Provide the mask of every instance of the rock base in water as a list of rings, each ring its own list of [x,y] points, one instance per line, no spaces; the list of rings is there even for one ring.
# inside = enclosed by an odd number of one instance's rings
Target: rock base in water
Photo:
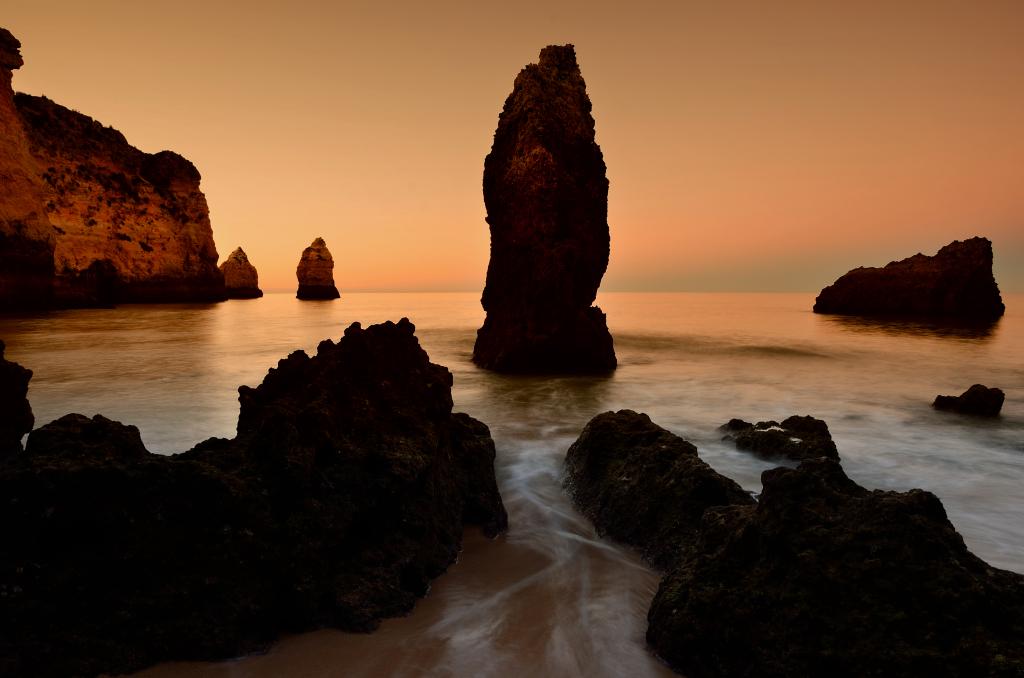
[[[999,415],[1005,399],[1005,393],[999,388],[989,388],[980,384],[975,384],[959,396],[938,395],[932,404],[935,409],[951,411],[971,415],[990,417],[995,417]]]
[[[299,350],[280,362],[257,388],[241,387],[238,434],[233,440],[211,439],[182,454],[169,457],[147,453],[136,429],[104,418],[68,415],[31,433],[25,450],[0,465],[0,530],[4,535],[0,570],[0,675],[41,677],[129,672],[159,661],[225,659],[260,649],[279,635],[327,626],[352,631],[372,631],[382,618],[404,614],[457,557],[464,524],[478,525],[490,536],[504,530],[508,521],[493,477],[494,447],[486,425],[452,410],[450,371],[429,361],[407,320],[362,328],[353,324],[338,343],[323,341],[312,358]]]
[[[839,460],[838,452],[825,422],[810,416],[798,416],[794,415],[780,423],[773,421],[760,422],[755,425],[739,419],[733,419],[719,429],[725,432],[723,440],[732,441],[739,449],[749,451],[766,458],[782,457],[797,461],[825,457]]]

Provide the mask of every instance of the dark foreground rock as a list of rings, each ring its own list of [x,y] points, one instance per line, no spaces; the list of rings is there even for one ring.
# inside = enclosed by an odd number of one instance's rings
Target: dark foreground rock
[[[602,534],[633,546],[655,567],[664,569],[674,564],[689,543],[694,539],[704,511],[713,506],[750,505],[755,501],[737,483],[717,473],[698,457],[697,449],[687,441],[653,423],[646,414],[623,410],[600,414],[589,422],[567,453],[565,485],[579,510],[593,521]]]
[[[480,525],[488,536],[504,530],[507,521],[493,474],[494,447],[485,424],[452,412],[451,373],[428,360],[407,320],[362,328],[353,324],[338,343],[322,341],[314,358],[297,351],[280,362],[257,388],[241,387],[238,433],[234,439],[209,439],[186,453],[170,457],[146,453],[136,429],[99,417],[66,416],[31,433],[25,450],[0,466],[0,527],[5,539],[0,554],[0,676],[57,676],[126,672],[168,659],[223,659],[259,649],[280,634],[327,626],[350,631],[372,631],[381,618],[404,614],[458,555],[464,523]]]
[[[484,164],[483,190],[491,239],[490,257],[482,303],[487,314],[474,346],[473,361],[484,368],[507,372],[607,372],[617,367],[613,344],[603,312],[592,304],[608,263],[610,242],[607,214],[608,181],[602,153],[595,141],[595,125],[589,100],[572,45],[544,47],[537,64],[529,64],[519,73],[499,119],[492,148]]]
[[[999,388],[989,388],[980,384],[975,384],[959,396],[938,395],[932,404],[935,409],[952,411],[964,414],[991,417],[999,416],[1006,394]]]
[[[303,252],[296,270],[298,285],[296,298],[306,300],[329,300],[339,298],[340,294],[334,282],[333,275],[334,263],[333,258],[323,238],[317,237]]]
[[[28,385],[32,375],[31,371],[14,362],[4,359],[5,343],[0,339],[0,464],[7,457],[20,453],[22,449],[21,440],[31,429],[34,423],[34,417],[27,397]]]
[[[820,293],[814,305],[814,312],[834,314],[920,316],[988,321],[1001,317],[1005,310],[992,270],[993,255],[991,242],[987,238],[976,237],[962,241],[955,241],[944,247],[934,256],[919,254],[904,260],[892,262],[882,268],[858,268],[850,271]]]
[[[228,298],[235,299],[247,299],[263,297],[263,293],[258,284],[258,273],[256,269],[251,263],[243,249],[238,246],[219,267],[224,277],[225,287]]]
[[[762,474],[763,491],[756,506],[734,506],[707,510],[695,545],[662,582],[649,612],[648,643],[676,670],[690,678],[772,676],[906,676],[1024,676],[1024,576],[992,567],[970,553],[949,521],[938,497],[921,490],[902,492],[868,491],[847,478],[837,461],[821,458],[804,462],[796,469],[775,468]]]
[[[734,418],[720,428],[725,433],[723,440],[732,441],[739,449],[749,451],[766,458],[775,458],[782,457],[798,461],[820,457],[826,457],[839,460],[838,452],[825,422],[810,416],[800,416],[794,415],[781,422],[769,421],[753,424]]]

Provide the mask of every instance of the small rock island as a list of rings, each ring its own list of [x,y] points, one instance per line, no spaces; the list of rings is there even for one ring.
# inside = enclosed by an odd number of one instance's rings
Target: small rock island
[[[994,321],[1004,314],[1005,308],[993,272],[993,251],[991,242],[987,238],[976,237],[961,241],[955,241],[943,247],[933,256],[918,254],[903,260],[891,262],[882,268],[858,268],[850,271],[821,291],[812,309],[817,313],[832,314],[927,317],[981,321]]]
[[[247,299],[263,297],[263,293],[258,284],[258,274],[256,268],[252,265],[243,249],[238,246],[219,267],[224,277],[225,287],[228,298],[237,299]]]
[[[303,252],[296,270],[298,282],[296,297],[303,300],[329,300],[339,298],[340,294],[334,282],[333,274],[334,264],[333,258],[323,238],[317,237]]]
[[[482,300],[487,317],[477,336],[472,359],[481,367],[503,372],[596,373],[611,371],[617,366],[613,343],[603,311],[591,305],[608,264],[610,241],[607,213],[608,182],[602,153],[595,141],[595,122],[573,45],[544,47],[537,63],[526,66],[517,77],[498,122],[491,150],[484,163],[483,191],[491,237],[490,258]]]
[[[995,417],[999,415],[1005,400],[1005,394],[1000,388],[990,388],[980,384],[974,384],[959,396],[945,395],[937,395],[933,402],[933,407],[938,410],[950,411],[970,415],[986,417]]]

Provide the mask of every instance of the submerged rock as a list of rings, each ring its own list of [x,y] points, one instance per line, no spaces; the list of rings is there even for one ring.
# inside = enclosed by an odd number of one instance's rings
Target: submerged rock
[[[263,292],[259,289],[257,269],[250,263],[246,254],[242,248],[238,246],[219,267],[224,277],[226,291],[229,298],[243,299],[263,297]]]
[[[838,460],[839,454],[825,422],[810,416],[798,416],[794,415],[780,423],[773,421],[760,422],[755,425],[739,419],[732,419],[720,429],[725,432],[723,440],[732,441],[739,449],[749,451],[766,458],[783,457],[797,461],[822,457],[826,457]]]
[[[508,372],[605,372],[617,367],[613,344],[602,310],[591,305],[608,264],[610,239],[607,218],[608,183],[602,152],[595,142],[594,119],[573,46],[545,46],[537,63],[526,66],[519,74],[501,113],[491,150],[484,164],[483,191],[491,237],[491,253],[482,303],[487,314],[474,346],[473,361],[484,368]]]
[[[30,431],[34,423],[34,417],[27,397],[28,385],[33,373],[19,364],[4,359],[5,343],[0,339],[0,464],[7,457],[16,455],[22,451],[21,441],[24,435]]]
[[[964,414],[992,417],[998,416],[1004,403],[1005,395],[1001,389],[995,388],[989,388],[980,384],[975,384],[959,396],[938,395],[932,404],[935,409],[952,411]]]
[[[307,300],[339,299],[340,294],[334,283],[333,274],[334,265],[333,258],[323,239],[318,236],[303,252],[296,271],[298,281],[297,298]]]
[[[31,433],[25,453],[0,465],[0,528],[5,536],[0,562],[0,675],[62,676],[128,672],[165,659],[213,660],[237,656],[264,646],[280,634],[328,626],[350,631],[372,631],[381,618],[405,614],[458,555],[464,524],[479,524],[489,536],[504,530],[508,521],[494,480],[494,447],[485,425],[463,414],[452,414],[451,372],[429,360],[415,338],[413,325],[406,320],[363,328],[353,324],[339,342],[323,341],[312,358],[299,350],[278,363],[257,388],[241,387],[238,433],[234,440],[211,439],[182,454],[168,457],[145,452],[136,429],[100,417],[66,416]]]
[[[735,482],[719,474],[698,457],[697,449],[687,441],[653,423],[646,414],[623,410],[596,415],[567,452],[565,485],[579,510],[591,520],[602,534],[635,547],[653,566],[664,569],[676,563],[686,546],[694,539],[704,511],[711,507],[754,504],[754,499]]]
[[[1018,676],[1024,668],[1024,576],[992,567],[969,552],[934,494],[920,490],[900,492],[866,490],[847,478],[837,460],[822,458],[802,462],[798,469],[776,468],[762,474],[763,490],[756,505],[715,508],[706,511],[696,543],[662,582],[649,612],[648,642],[676,670],[691,678],[718,676]]]
[[[907,259],[890,263],[883,268],[859,268],[852,270],[821,291],[814,304],[814,311],[818,313],[873,315],[929,316],[990,321],[1001,317],[1005,310],[992,270],[993,255],[991,242],[987,238],[975,237],[964,241],[955,241],[939,250],[935,256],[917,254]]]

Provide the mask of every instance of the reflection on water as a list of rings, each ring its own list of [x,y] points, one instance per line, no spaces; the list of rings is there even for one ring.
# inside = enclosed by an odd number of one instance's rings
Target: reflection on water
[[[540,378],[496,375],[476,369],[470,362],[473,338],[482,318],[476,294],[351,294],[330,303],[298,302],[286,294],[270,294],[262,299],[211,306],[137,306],[0,319],[0,333],[11,357],[36,371],[29,393],[40,424],[69,411],[98,412],[139,426],[150,450],[178,452],[209,436],[232,436],[237,415],[237,385],[258,383],[272,364],[298,346],[312,351],[323,337],[338,337],[352,320],[368,324],[409,315],[430,357],[454,371],[456,407],[488,423],[496,442],[498,482],[509,511],[511,531],[493,543],[470,531],[458,563],[438,580],[410,617],[386,621],[374,635],[352,635],[326,630],[285,639],[266,654],[226,663],[164,665],[144,675],[228,677],[430,675],[671,675],[644,648],[645,614],[658,579],[629,552],[596,537],[590,524],[574,511],[560,487],[563,453],[594,413],[625,407],[648,412],[655,421],[693,441],[710,464],[751,490],[759,490],[759,472],[773,465],[722,443],[717,427],[732,417],[756,420],[811,413],[828,421],[850,475],[865,486],[898,489],[922,487],[936,492],[971,548],[995,565],[1024,572],[1024,317],[1013,314],[1024,299],[1007,299],[1010,312],[993,331],[977,335],[842,321],[810,313],[812,295],[606,294],[600,300],[614,335],[621,368],[607,378]],[[958,393],[976,381],[1003,388],[1007,395],[1003,417],[989,422],[933,411],[929,404],[937,393]]]

